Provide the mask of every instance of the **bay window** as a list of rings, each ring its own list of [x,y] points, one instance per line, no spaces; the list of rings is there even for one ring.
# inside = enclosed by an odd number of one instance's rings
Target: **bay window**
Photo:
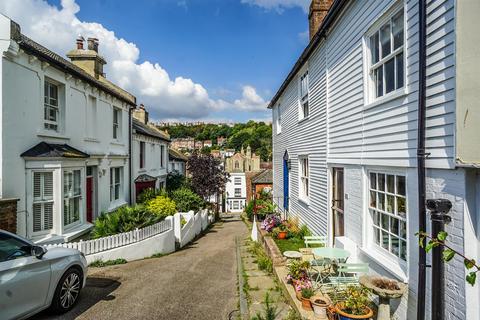
[[[373,243],[384,250],[404,261],[407,261],[407,205],[406,182],[405,176],[396,174],[380,172],[369,172],[369,212],[371,216],[373,236]]]
[[[64,213],[64,226],[66,226],[79,221],[80,219],[81,193],[82,195],[81,182],[81,170],[65,170],[64,173]]]
[[[53,188],[53,172],[33,172],[33,206],[32,210],[33,214],[33,232],[47,231],[53,228],[53,209],[54,205]]]

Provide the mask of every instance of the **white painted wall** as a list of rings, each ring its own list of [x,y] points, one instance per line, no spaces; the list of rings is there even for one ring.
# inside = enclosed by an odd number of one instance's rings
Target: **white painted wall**
[[[168,142],[163,140],[154,138],[136,133],[138,134],[133,134],[132,141],[132,199],[136,199],[135,185],[134,181],[140,174],[146,174],[158,178],[156,182],[156,188],[158,188],[162,182],[165,187],[166,181],[168,161]],[[145,142],[145,163],[143,168],[140,168],[140,142]],[[163,146],[164,153],[163,154],[163,168],[162,166],[161,146]]]
[[[246,178],[245,173],[230,173],[230,177],[226,184],[225,193],[226,191],[226,212],[242,212],[246,204]],[[240,196],[235,196],[235,189],[240,188],[241,190]],[[240,184],[238,185],[235,184],[235,178],[240,179]],[[234,206],[235,202],[239,205],[236,209]]]
[[[177,171],[179,173],[183,175],[186,175],[186,163],[182,161],[173,160],[169,160],[169,169],[168,171],[169,173]]]
[[[22,51],[15,51],[15,54],[3,55],[0,64],[2,86],[1,99],[1,162],[1,197],[19,198],[18,207],[18,223],[17,230],[20,235],[32,238],[31,207],[27,205],[28,191],[32,183],[28,176],[32,173],[29,169],[44,169],[53,166],[59,169],[74,163],[84,170],[87,165],[98,165],[97,188],[98,192],[97,213],[111,210],[129,201],[128,164],[128,105],[107,94],[80,81],[51,66],[42,69],[40,61],[31,59]],[[44,81],[45,77],[52,79],[64,86],[63,124],[59,133],[43,130],[43,111]],[[67,144],[91,155],[89,159],[78,161],[26,161],[19,155],[42,141],[60,144]],[[109,181],[110,167],[123,167],[121,199],[111,203]],[[97,118],[103,120],[96,123],[96,134],[93,138],[91,132],[87,132],[86,110],[90,107],[87,103],[89,95],[95,97],[97,102]],[[121,114],[120,137],[114,141],[112,133],[113,107],[120,108]],[[3,39],[8,39],[10,23],[7,17],[0,16],[0,33]],[[55,205],[55,216],[61,217],[64,204],[60,202]],[[55,188],[59,194],[57,198],[61,202],[63,186],[57,184]],[[85,209],[85,196],[81,205]],[[58,177],[62,175],[58,170]],[[83,209],[82,216],[86,213]],[[52,235],[57,233],[52,231]]]

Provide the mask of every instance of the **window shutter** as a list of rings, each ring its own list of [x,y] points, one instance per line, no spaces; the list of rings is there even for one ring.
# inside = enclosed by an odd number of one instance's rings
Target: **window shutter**
[[[34,198],[39,199],[37,198],[41,198],[41,176],[42,174],[38,172],[35,172],[34,174],[33,183],[34,187],[33,185],[34,192],[33,190],[34,196]]]
[[[41,215],[42,208],[42,204],[34,204],[33,207],[33,231],[35,232],[40,231],[42,230]]]
[[[52,199],[53,197],[53,173],[51,172],[47,172],[43,173],[44,180],[43,187],[43,198],[46,199]]]
[[[44,206],[44,228],[45,230],[52,229],[53,227],[53,202],[49,202],[51,203],[45,203]]]

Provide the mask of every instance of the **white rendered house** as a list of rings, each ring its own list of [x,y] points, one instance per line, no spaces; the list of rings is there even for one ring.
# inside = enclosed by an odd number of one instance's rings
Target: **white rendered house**
[[[176,172],[184,176],[186,176],[186,166],[188,159],[189,158],[180,151],[173,148],[169,148],[169,164],[168,173],[172,173]]]
[[[226,212],[243,212],[246,205],[246,178],[245,173],[241,172],[236,172],[234,173],[230,173],[230,177],[226,184],[225,192],[226,196]]]
[[[348,261],[368,262],[372,272],[409,283],[409,290],[402,300],[391,305],[397,319],[415,319],[417,306],[418,261],[419,201],[417,165],[417,149],[419,94],[419,0],[328,1],[314,0],[314,13],[326,18],[318,25],[312,27],[311,41],[270,103],[273,117],[273,186],[274,198],[281,209],[299,217],[316,234],[328,236],[331,245],[345,248],[353,254]],[[473,1],[427,1],[426,20],[426,198],[447,198],[454,204],[449,214],[453,222],[445,226],[454,247],[477,261],[480,257],[480,142],[478,129],[480,92],[480,54],[478,50],[480,22],[480,3]],[[478,282],[474,288],[465,283],[465,270],[462,259],[456,258],[446,265],[445,295],[447,319],[480,319]],[[430,272],[427,268],[426,315],[430,318]]]
[[[88,49],[84,49],[84,38],[77,39],[77,48],[68,52],[71,62],[21,34],[20,25],[0,14],[0,48],[1,52],[0,69],[2,80],[0,99],[1,132],[0,141],[0,197],[5,198],[19,198],[17,217],[17,233],[38,242],[61,242],[70,240],[91,229],[91,223],[100,212],[112,210],[129,202],[129,109],[135,106],[135,97],[105,79],[103,72],[104,59],[98,54],[98,39],[88,38]]]
[[[164,189],[166,186],[166,182],[168,163],[168,148],[170,140],[169,136],[164,132],[158,129],[153,124],[149,124],[148,113],[143,105],[133,111],[132,128],[132,181],[133,185],[132,190],[132,199],[137,199],[143,190],[150,188],[155,189]]]

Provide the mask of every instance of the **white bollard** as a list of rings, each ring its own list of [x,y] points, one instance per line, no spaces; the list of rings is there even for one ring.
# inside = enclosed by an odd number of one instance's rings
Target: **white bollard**
[[[251,238],[253,241],[258,242],[258,232],[256,222],[256,215],[254,215],[253,225],[252,229]]]

